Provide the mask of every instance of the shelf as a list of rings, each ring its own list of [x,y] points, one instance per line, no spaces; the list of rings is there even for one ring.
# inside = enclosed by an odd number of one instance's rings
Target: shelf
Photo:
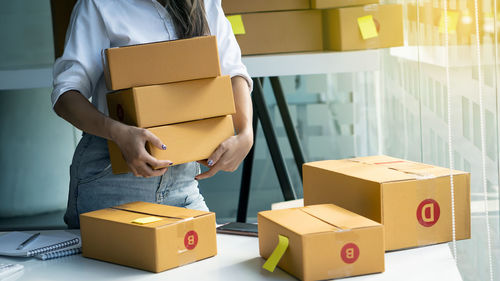
[[[445,56],[446,47],[442,46],[406,46],[404,47],[395,47],[390,49],[390,54],[393,56],[416,62],[442,67],[446,67]],[[449,46],[448,53],[449,51],[449,67],[466,67],[477,66],[476,51],[475,46],[463,45],[458,46]],[[494,60],[492,60],[495,52],[494,45],[482,45],[480,50],[482,58],[482,65],[494,65]]]
[[[242,59],[252,77],[260,77],[315,74],[363,72],[379,70],[380,62],[379,50],[365,50],[361,51],[335,52],[305,53],[281,54],[266,55],[244,56]],[[8,90],[52,87],[52,66],[45,67],[14,70],[0,70],[0,90]]]
[[[379,50],[364,50],[362,51],[332,52],[306,53],[278,54],[268,55],[243,56],[243,63],[247,66],[249,73],[253,77],[262,77],[276,76],[299,75],[320,74],[333,73],[347,73],[358,72],[375,71],[379,70],[380,62]]]

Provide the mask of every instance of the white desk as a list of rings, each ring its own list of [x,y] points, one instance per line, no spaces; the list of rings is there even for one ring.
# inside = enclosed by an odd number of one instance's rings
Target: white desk
[[[260,268],[265,261],[258,255],[258,238],[227,235],[218,235],[218,255],[214,257],[157,274],[104,262],[85,258],[79,255],[44,261],[33,258],[25,259],[20,258],[0,257],[0,263],[22,263],[25,267],[24,271],[15,278],[7,281],[19,280],[56,281],[56,280],[73,281],[83,280],[87,281],[110,280],[176,280],[218,281],[229,280],[233,281],[282,280],[296,280],[294,277],[277,268],[273,274]],[[370,280],[413,281],[440,281],[445,280],[449,281],[462,280],[452,258],[450,250],[447,244],[442,244],[426,247],[389,253],[385,254],[386,262],[386,272],[379,274],[375,274],[345,279],[349,281]]]

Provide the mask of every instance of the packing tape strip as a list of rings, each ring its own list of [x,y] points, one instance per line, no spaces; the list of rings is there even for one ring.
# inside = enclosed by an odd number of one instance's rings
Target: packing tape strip
[[[199,233],[195,231],[193,217],[179,221],[177,224],[177,249],[178,265],[181,266],[198,260],[198,252]]]
[[[150,216],[148,217],[143,217],[135,219],[131,222],[133,223],[141,225],[147,224],[163,220],[163,218],[158,217],[154,216]]]
[[[263,268],[271,272],[273,272],[279,262],[286,251],[288,247],[289,243],[289,241],[287,237],[280,235],[278,235],[279,241],[278,239],[278,244],[262,267]]]
[[[430,180],[422,180],[419,184],[419,188],[415,189],[415,193],[414,198],[416,198],[413,210],[413,215],[416,236],[415,246],[421,246],[433,244],[436,244],[436,232],[435,228],[443,229],[442,224],[447,222],[443,221],[443,212],[451,209],[452,208],[443,208],[445,203],[440,200],[442,196],[439,196],[439,191],[434,182]]]

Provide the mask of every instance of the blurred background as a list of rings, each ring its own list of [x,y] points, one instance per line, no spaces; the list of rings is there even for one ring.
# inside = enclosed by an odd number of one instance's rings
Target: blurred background
[[[498,49],[499,8],[496,0],[478,0],[478,9],[480,33],[480,48],[476,48],[475,19],[475,6],[472,0],[448,0],[449,18],[457,17],[456,24],[449,31],[449,49],[445,48],[443,26],[443,1],[385,1],[403,5],[404,17],[405,46],[379,50],[380,70],[351,73],[280,77],[298,135],[307,161],[382,154],[443,166],[449,166],[448,141],[448,125],[453,131],[453,156],[455,168],[471,172],[471,215],[472,239],[458,242],[458,265],[464,280],[488,280],[488,250],[485,205],[488,206],[494,270],[496,276],[500,276],[499,190],[499,101],[500,64]],[[53,113],[50,102],[52,67],[54,53],[50,0],[0,0],[0,129],[0,230],[24,229],[65,228],[62,218],[66,205],[71,158],[81,133]],[[259,126],[255,147],[255,158],[250,195],[248,221],[255,222],[257,212],[269,209],[272,203],[282,201],[282,195],[265,140]],[[219,173],[216,177],[200,182],[202,192],[211,210],[216,212],[218,224],[235,220],[241,179],[241,168],[233,173]],[[301,182],[271,89],[269,81],[264,80],[264,88],[266,99],[286,162],[298,197],[302,197]],[[446,78],[446,49],[449,55],[449,82]],[[486,175],[487,202],[483,192],[483,170]],[[451,100],[451,120],[448,120],[448,92]],[[481,154],[484,150],[487,162],[482,166]],[[480,105],[480,93],[483,98],[483,111]],[[484,128],[485,135],[481,135],[481,124]],[[482,61],[476,60],[479,51]],[[484,114],[484,125],[480,122]]]

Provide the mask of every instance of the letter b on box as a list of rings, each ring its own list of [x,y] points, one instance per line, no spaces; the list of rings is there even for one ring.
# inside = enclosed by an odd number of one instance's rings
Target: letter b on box
[[[359,248],[356,244],[352,243],[346,243],[341,250],[341,257],[344,262],[350,264],[355,262],[358,258],[360,253]]]
[[[186,248],[186,249],[191,250],[195,248],[198,242],[198,236],[196,232],[194,231],[188,231],[185,236],[184,239],[184,244]]]

